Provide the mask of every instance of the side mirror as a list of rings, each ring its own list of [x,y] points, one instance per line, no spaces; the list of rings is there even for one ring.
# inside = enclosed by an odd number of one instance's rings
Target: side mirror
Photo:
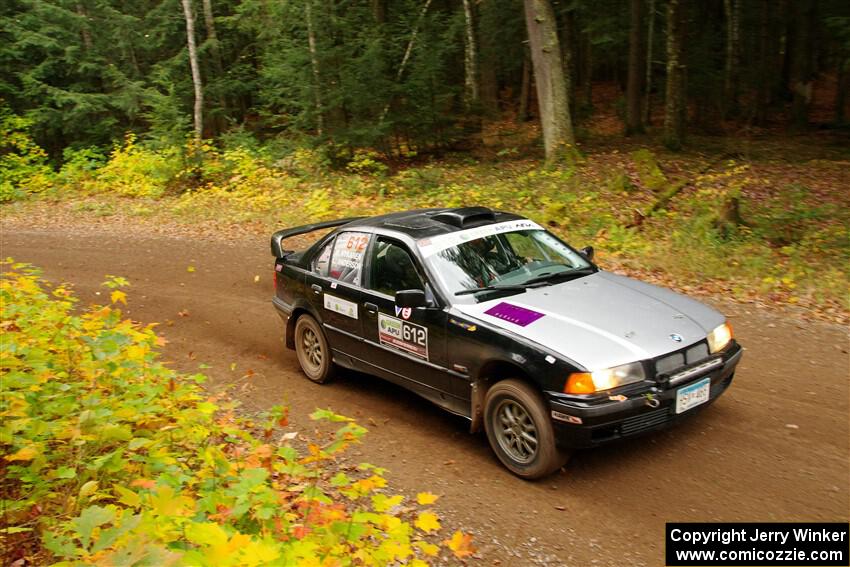
[[[585,247],[580,249],[579,251],[588,261],[592,261],[594,256],[594,248],[591,246],[587,246]]]
[[[423,290],[417,289],[408,289],[395,292],[395,303],[398,307],[407,308],[425,307],[427,304],[425,293]]]

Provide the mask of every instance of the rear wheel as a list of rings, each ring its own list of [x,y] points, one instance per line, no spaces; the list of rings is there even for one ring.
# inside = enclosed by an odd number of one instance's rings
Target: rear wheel
[[[303,372],[311,381],[318,383],[324,383],[333,377],[335,367],[332,361],[330,349],[323,332],[315,318],[308,314],[304,314],[299,317],[296,323],[294,335],[296,355]]]
[[[568,455],[556,446],[554,431],[542,396],[528,384],[516,379],[509,379],[497,383],[490,388],[485,399],[485,428],[490,445],[502,463],[513,473],[525,479],[537,479],[552,473],[564,465]]]

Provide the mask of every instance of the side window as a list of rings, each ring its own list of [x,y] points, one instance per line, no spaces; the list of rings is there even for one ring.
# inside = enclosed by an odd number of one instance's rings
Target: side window
[[[424,285],[406,248],[390,240],[379,238],[373,248],[373,253],[371,261],[371,289],[394,297],[396,291],[410,289],[424,289]]]
[[[313,259],[311,263],[311,270],[320,276],[327,277],[330,263],[331,252],[333,247],[334,239],[332,239],[327,243],[326,243],[317,255]]]
[[[370,237],[369,233],[353,232],[344,232],[337,236],[331,253],[329,276],[342,282],[349,283],[357,286],[361,286],[361,275],[364,256]]]

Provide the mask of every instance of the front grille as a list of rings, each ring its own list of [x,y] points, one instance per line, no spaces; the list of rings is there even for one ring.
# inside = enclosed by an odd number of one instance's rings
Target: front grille
[[[668,354],[655,360],[654,364],[655,368],[656,380],[662,382],[666,381],[670,376],[677,373],[686,367],[691,366],[709,357],[709,353],[707,343],[703,341]]]
[[[626,419],[621,423],[620,432],[623,436],[634,434],[657,426],[669,421],[671,416],[669,408],[661,408],[655,410],[643,413]]]

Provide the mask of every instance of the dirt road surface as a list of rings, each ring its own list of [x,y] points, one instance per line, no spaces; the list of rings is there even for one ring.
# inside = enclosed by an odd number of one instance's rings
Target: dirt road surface
[[[716,404],[679,427],[618,445],[576,453],[563,471],[541,482],[525,482],[510,475],[494,458],[483,435],[469,435],[464,420],[450,415],[399,388],[372,377],[348,372],[328,386],[313,385],[301,375],[294,354],[282,345],[282,323],[272,307],[272,262],[266,237],[246,237],[232,243],[57,226],[54,230],[5,225],[2,231],[2,256],[39,265],[50,280],[73,282],[83,304],[107,301],[107,289],[99,286],[106,274],[126,276],[132,282],[126,314],[138,321],[163,323],[157,330],[169,340],[164,354],[180,370],[196,372],[200,363],[209,364],[210,388],[217,389],[232,383],[248,409],[262,409],[283,401],[291,406],[293,419],[305,432],[312,429],[306,415],[319,405],[355,417],[371,431],[351,459],[387,467],[391,486],[409,495],[425,489],[443,495],[439,502],[444,524],[474,533],[482,564],[526,565],[663,565],[665,521],[849,521],[850,425],[848,414],[850,361],[847,330],[839,326],[805,321],[780,312],[731,303],[716,304],[728,315],[746,351],[732,387]]]

